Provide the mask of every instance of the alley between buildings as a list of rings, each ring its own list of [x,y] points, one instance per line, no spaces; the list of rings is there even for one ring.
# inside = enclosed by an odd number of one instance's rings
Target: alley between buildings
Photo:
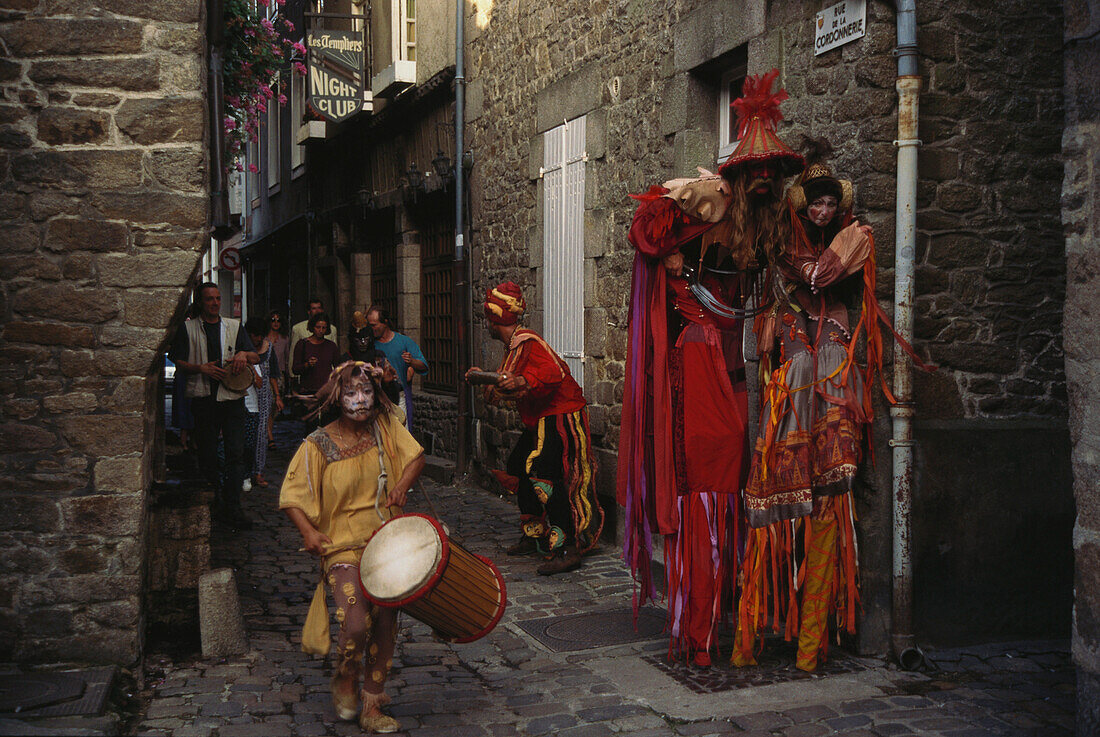
[[[758,735],[971,735],[1072,734],[1075,682],[1065,642],[1029,642],[929,652],[939,669],[923,674],[906,674],[877,660],[834,650],[829,664],[813,676],[792,669],[793,656],[777,641],[768,642],[769,658],[756,668],[733,670],[722,657],[708,670],[666,661],[667,637],[659,631],[664,612],[643,610],[638,635],[628,627],[632,585],[617,548],[608,544],[589,557],[581,570],[548,578],[536,575],[537,558],[508,558],[502,551],[515,538],[516,507],[481,488],[443,485],[424,479],[406,511],[431,512],[423,495],[430,495],[440,516],[463,546],[496,562],[508,587],[508,607],[500,624],[486,638],[470,644],[449,644],[434,637],[428,627],[402,614],[395,668],[387,687],[393,698],[392,712],[406,734],[421,737],[496,737],[552,734],[561,737],[754,734]],[[276,423],[278,447],[269,463],[271,486],[246,495],[245,508],[256,523],[251,532],[214,534],[214,565],[234,567],[251,650],[246,655],[217,661],[163,650],[146,655],[145,708],[136,732],[151,737],[255,737],[360,734],[357,724],[337,721],[329,693],[330,663],[300,652],[300,631],[318,575],[316,562],[300,551],[298,532],[276,508],[280,476],[302,433],[297,422]],[[729,652],[728,632],[721,642]]]

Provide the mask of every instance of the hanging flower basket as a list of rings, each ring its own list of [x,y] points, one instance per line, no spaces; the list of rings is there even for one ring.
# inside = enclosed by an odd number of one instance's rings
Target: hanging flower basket
[[[306,68],[302,61],[307,53],[302,43],[289,40],[295,29],[292,23],[279,14],[269,19],[270,0],[260,0],[256,3],[245,0],[226,0],[224,5],[225,31],[225,48],[223,60],[223,76],[225,111],[224,125],[226,143],[225,167],[243,171],[242,155],[245,145],[257,138],[261,116],[265,115],[271,105],[285,105],[288,99],[284,91],[286,72],[305,76]],[[286,0],[275,0],[278,6],[283,6]],[[255,163],[248,165],[253,172],[257,170]]]

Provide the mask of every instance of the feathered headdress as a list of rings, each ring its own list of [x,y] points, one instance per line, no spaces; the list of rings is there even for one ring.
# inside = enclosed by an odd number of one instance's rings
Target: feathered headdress
[[[731,104],[738,117],[738,146],[718,171],[723,175],[732,167],[749,162],[775,160],[786,177],[801,171],[804,164],[803,157],[780,140],[776,133],[777,126],[783,117],[778,105],[789,97],[783,88],[773,94],[770,88],[780,73],[776,68],[765,74],[746,77],[741,96]]]

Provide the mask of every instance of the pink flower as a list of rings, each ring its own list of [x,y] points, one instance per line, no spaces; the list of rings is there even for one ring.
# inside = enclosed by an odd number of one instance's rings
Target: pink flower
[[[225,117],[224,122],[224,127],[227,132],[234,130],[237,126],[237,121],[230,117]]]
[[[271,21],[264,17],[261,21],[261,26],[269,32],[274,32],[274,27]]]
[[[300,42],[295,42],[291,44],[293,51],[304,57],[307,53],[305,46]]]
[[[244,167],[242,163],[238,161],[235,167],[235,170],[239,172],[243,172],[244,171]]]
[[[287,103],[287,96],[284,94],[279,94],[278,99],[279,104],[285,106]]]
[[[293,66],[296,73],[304,77],[307,73],[307,69],[305,65],[300,62],[294,62]]]
[[[257,102],[256,107],[257,110],[262,113],[267,113],[267,107],[264,102]]]
[[[255,164],[250,163],[248,166],[248,170],[252,173],[258,173],[259,169],[257,165]]]
[[[294,32],[295,28],[292,22],[284,19],[284,23],[286,27],[287,32]],[[279,6],[285,4],[285,0],[279,0]]]
[[[266,99],[270,99],[274,96],[274,92],[272,91],[271,87],[266,84],[262,84],[258,86],[260,91]]]

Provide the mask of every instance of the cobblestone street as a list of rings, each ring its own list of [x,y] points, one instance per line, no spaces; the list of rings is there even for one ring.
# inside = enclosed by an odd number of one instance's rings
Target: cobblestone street
[[[740,672],[718,659],[710,670],[665,662],[667,639],[651,625],[661,619],[656,611],[641,618],[651,633],[641,638],[621,637],[616,644],[569,650],[569,642],[598,632],[560,632],[563,643],[550,648],[528,633],[540,631],[533,619],[604,612],[622,618],[631,605],[631,581],[614,546],[606,546],[587,559],[581,570],[548,578],[537,576],[535,558],[508,558],[502,551],[515,537],[515,506],[483,490],[421,482],[453,536],[471,551],[489,557],[499,566],[508,586],[508,609],[492,634],[472,644],[448,644],[437,640],[426,626],[402,614],[395,668],[388,687],[403,733],[420,737],[468,737],[553,734],[562,737],[625,735],[886,735],[925,734],[959,737],[973,735],[1072,734],[1075,682],[1065,642],[992,645],[928,653],[939,670],[919,675],[903,673],[877,660],[858,658],[836,651],[829,666],[813,677],[795,671],[779,643],[768,643],[774,659]],[[276,506],[278,484],[301,427],[284,421],[276,425],[280,445],[269,462],[270,488],[252,490],[244,503],[256,526],[250,532],[216,536],[213,565],[235,568],[251,651],[243,656],[217,661],[149,653],[146,660],[145,709],[137,733],[170,737],[267,737],[273,735],[358,735],[357,724],[336,721],[329,693],[330,662],[300,652],[300,631],[318,575],[316,562],[301,552],[298,533]],[[421,492],[413,492],[407,511],[430,511]]]

